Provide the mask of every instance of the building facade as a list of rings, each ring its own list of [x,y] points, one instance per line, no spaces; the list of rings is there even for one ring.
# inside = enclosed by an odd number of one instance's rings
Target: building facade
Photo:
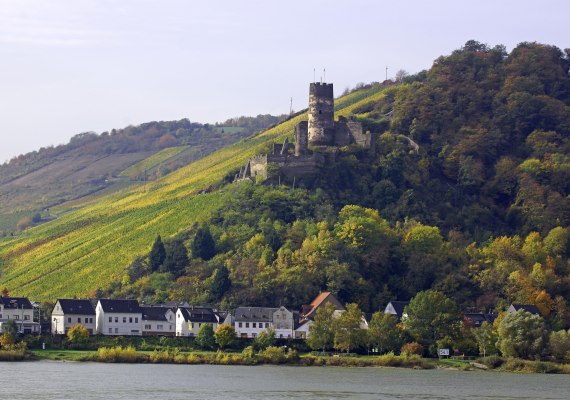
[[[142,326],[142,311],[137,300],[126,300],[100,299],[96,307],[96,330],[97,334],[108,335],[141,336],[143,331]]]
[[[95,334],[96,330],[96,312],[90,300],[84,299],[58,299],[52,311],[51,330],[54,335],[58,334],[61,335],[66,334],[71,327],[76,324],[82,324],[88,330],[91,335]]]
[[[27,298],[19,297],[0,297],[0,329],[2,329],[3,324],[11,320],[15,321],[16,329],[17,327],[19,333],[26,334],[39,334],[41,330],[39,322],[34,321],[35,310],[31,303]]]

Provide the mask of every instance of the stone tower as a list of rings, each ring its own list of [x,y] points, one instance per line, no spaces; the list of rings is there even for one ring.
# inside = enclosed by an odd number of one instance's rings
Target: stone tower
[[[330,146],[334,144],[335,127],[334,126],[334,107],[333,84],[315,82],[310,84],[308,119],[308,136],[309,144],[314,145]]]
[[[305,155],[308,153],[308,125],[307,121],[302,121],[295,126],[295,154],[297,157]]]

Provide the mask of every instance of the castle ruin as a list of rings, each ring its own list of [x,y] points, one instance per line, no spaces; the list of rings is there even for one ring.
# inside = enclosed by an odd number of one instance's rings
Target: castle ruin
[[[339,117],[338,121],[334,121],[334,106],[333,83],[310,83],[309,98],[308,121],[303,121],[295,126],[295,141],[294,145],[286,138],[283,144],[274,144],[271,153],[256,156],[250,159],[235,177],[235,181],[251,180],[256,181],[258,177],[269,182],[279,177],[294,179],[300,179],[314,174],[321,168],[334,164],[339,147],[353,144],[368,148],[373,147],[373,135],[363,131],[362,123]]]

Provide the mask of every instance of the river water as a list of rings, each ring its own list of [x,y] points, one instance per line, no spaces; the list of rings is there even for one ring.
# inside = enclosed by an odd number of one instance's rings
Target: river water
[[[79,399],[83,400],[102,399],[131,399],[135,400],[158,399],[202,399],[206,400],[227,399],[235,400],[250,399],[372,399],[376,400],[393,399],[559,399],[570,400],[570,375],[550,375],[438,370],[415,370],[407,369],[263,366],[169,365],[137,364],[110,364],[40,361],[36,362],[0,363],[0,397],[4,399]]]

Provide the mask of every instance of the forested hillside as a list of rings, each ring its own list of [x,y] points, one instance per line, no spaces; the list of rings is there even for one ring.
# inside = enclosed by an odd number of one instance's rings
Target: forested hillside
[[[15,157],[0,166],[0,235],[23,229],[54,217],[47,208],[103,190],[110,192],[141,181],[155,180],[214,151],[276,124],[284,118],[267,115],[259,115],[255,117],[238,117],[215,125],[196,123],[188,120],[151,122],[103,133],[86,132],[73,136],[68,144],[48,147]]]
[[[287,305],[295,308],[311,299],[320,290],[330,290],[345,302],[356,302],[364,311],[375,311],[393,299],[407,300],[420,291],[435,288],[455,300],[462,309],[502,311],[510,301],[536,304],[554,328],[569,325],[570,256],[570,102],[569,51],[534,43],[523,43],[508,54],[502,45],[491,48],[476,42],[468,42],[460,49],[437,59],[432,68],[392,85],[371,85],[337,100],[336,114],[356,118],[378,136],[374,150],[342,147],[336,164],[300,186],[266,186],[252,183],[228,184],[236,170],[252,155],[293,134],[293,126],[306,116],[300,115],[256,137],[217,152],[154,183],[147,189],[99,201],[58,221],[30,231],[28,237],[0,242],[0,255],[4,264],[1,283],[14,292],[52,299],[60,295],[97,295],[132,296],[149,301],[178,300],[223,305]],[[72,285],[64,278],[70,274],[75,277]],[[156,248],[166,249],[157,256]]]

